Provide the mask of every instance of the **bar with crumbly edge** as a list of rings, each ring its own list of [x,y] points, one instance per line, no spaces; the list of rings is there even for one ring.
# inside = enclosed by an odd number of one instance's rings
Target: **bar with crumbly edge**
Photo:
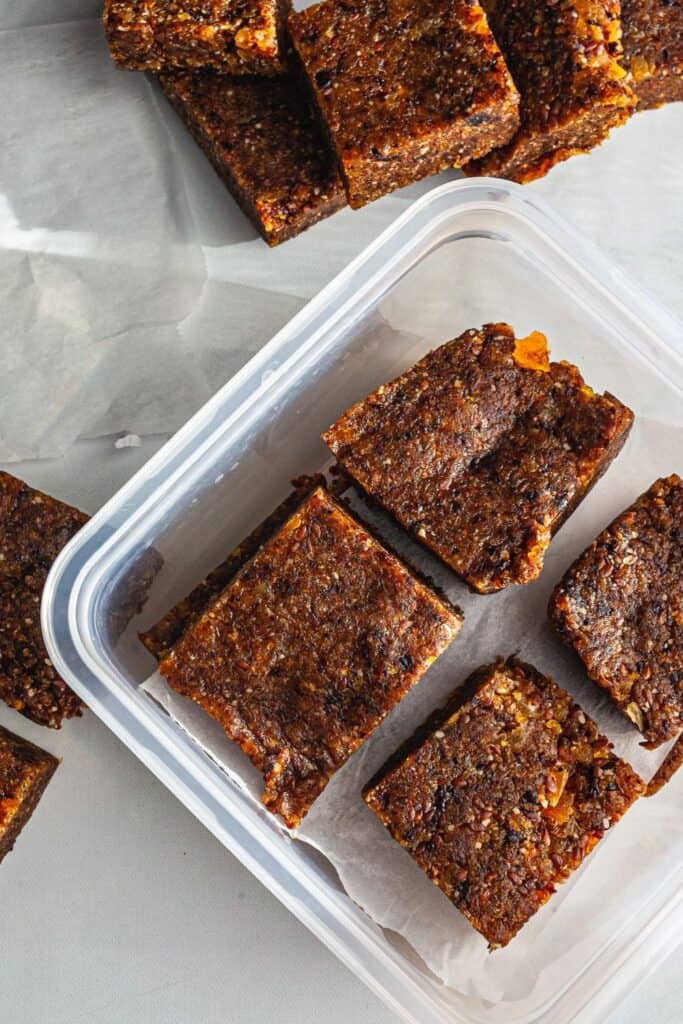
[[[293,491],[256,527],[239,544],[232,548],[226,558],[217,566],[185,597],[172,608],[155,624],[138,635],[146,648],[160,661],[172,648],[192,622],[202,614],[227,586],[239,570],[288,519],[315,488],[326,483],[321,473],[311,476],[302,476],[292,481]]]
[[[572,156],[589,151],[602,142],[613,128],[625,122],[635,108],[635,96],[622,60],[620,0],[493,0],[489,10],[490,24],[520,94],[520,128],[511,141],[464,168],[467,174],[507,178],[524,183],[545,175],[554,165]]]
[[[477,671],[465,688],[470,697],[457,690],[447,708],[432,718],[409,745],[392,758],[364,790],[364,800],[397,841],[494,948],[504,946],[565,881],[644,790],[644,784],[628,764],[616,756],[609,741],[600,734],[595,724],[551,678],[512,658]]]
[[[454,165],[460,165],[507,141],[518,126],[518,95],[480,6],[470,0],[352,0],[328,0],[290,15],[288,25],[296,54],[339,161],[350,205],[355,209],[393,190]]]
[[[59,552],[89,519],[84,513],[35,489],[8,473],[0,472],[0,700],[40,725],[59,728],[63,720],[81,714],[82,702],[58,675],[47,654],[40,627],[40,605],[44,586],[50,569]]]
[[[420,580],[323,487],[318,487],[240,570],[217,599],[185,629],[179,641],[161,661],[159,670],[174,690],[195,701],[221,724],[228,736],[237,742],[265,777],[264,805],[295,828],[335,773],[417,681],[461,630],[462,614]]]
[[[519,340],[509,325],[498,323],[470,330],[428,354],[414,366],[346,411],[322,436],[340,464],[359,488],[480,593],[489,593],[513,584],[525,584],[539,576],[550,539],[617,455],[628,434],[634,414],[613,396],[596,394],[585,383],[578,369],[569,363],[550,363],[545,338],[539,331]]]
[[[622,0],[621,9],[624,55],[624,65],[630,73],[640,109],[656,107],[668,102],[683,101],[683,0]]]
[[[676,474],[658,480],[610,524],[577,559],[556,586],[549,603],[549,619],[560,636],[580,657],[590,677],[603,688],[640,731],[648,748],[654,748],[677,736],[683,727],[683,481]]]
[[[328,143],[318,128],[296,83],[289,77],[273,79],[219,76],[205,74],[165,74],[158,77],[163,91],[238,203],[268,244],[273,247],[291,238],[344,207],[346,202],[340,178]]]
[[[120,68],[139,71],[191,70],[210,69],[224,74],[277,75],[286,71],[287,60],[286,17],[291,7],[288,0],[191,0],[105,0],[103,23],[112,58]]]
[[[646,795],[649,797],[654,795],[670,782],[674,775],[683,764],[683,735],[681,735],[674,744],[657,771],[655,773],[648,784]]]

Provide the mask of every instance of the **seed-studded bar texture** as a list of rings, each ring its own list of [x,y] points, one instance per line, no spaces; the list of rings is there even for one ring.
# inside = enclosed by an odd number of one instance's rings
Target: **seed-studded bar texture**
[[[671,780],[673,776],[683,764],[683,734],[676,742],[651,780],[648,785],[646,795],[649,797],[654,795],[658,792]]]
[[[348,410],[323,436],[342,467],[360,488],[479,592],[493,592],[513,583],[528,583],[539,575],[551,537],[609,465],[624,443],[633,419],[631,411],[610,395],[598,395],[586,386],[577,368],[567,363],[549,363],[544,336],[538,332],[519,340],[507,324],[491,324],[466,332],[427,355],[413,367]]]
[[[457,635],[463,616],[416,578],[323,488],[317,488],[241,570],[209,609],[194,622],[160,664],[160,671],[174,689],[195,701],[215,718],[265,775],[264,805],[295,827],[332,776]]]
[[[580,865],[589,852],[643,791],[645,786],[627,763],[619,759],[593,722],[556,683],[529,666],[510,659],[479,671],[468,685],[477,685],[473,696],[463,704],[456,692],[453,703],[373,780],[364,792],[365,800],[394,837],[493,947],[505,946],[557,888]]]
[[[631,74],[640,109],[655,107],[667,102],[683,101],[683,0],[622,0],[622,23],[624,54],[624,63]]]
[[[382,195],[449,166],[460,165],[509,140],[518,125],[518,95],[488,26],[482,8],[471,0],[328,0],[291,15],[288,22],[292,41],[340,162],[350,205],[357,208]]]
[[[186,629],[211,603],[225,588],[241,568],[286,521],[290,517],[312,490],[324,484],[324,478],[319,475],[298,478],[292,482],[294,489],[282,503],[238,545],[228,555],[214,570],[156,624],[140,636],[141,641],[154,656],[160,659],[174,646]]]
[[[33,744],[0,727],[0,862],[11,851],[19,834],[30,818],[58,764],[57,759]]]
[[[285,22],[290,6],[289,0],[105,0],[103,23],[111,54],[118,66],[130,70],[149,71],[207,69],[230,74],[276,75],[286,71],[287,53]]]
[[[166,74],[158,76],[162,89],[238,203],[268,244],[273,246],[291,238],[340,209],[346,204],[343,188],[329,145],[314,121],[305,100],[290,77],[272,79],[231,77],[201,74]]]
[[[0,699],[40,725],[58,728],[64,718],[81,715],[81,701],[59,676],[48,658],[40,627],[40,603],[47,575],[59,552],[88,520],[85,514],[29,486],[8,473],[0,472]]]
[[[618,706],[644,735],[646,747],[653,748],[676,736],[683,727],[683,482],[676,474],[657,481],[606,528],[569,569],[550,598],[549,619],[563,640],[578,653],[590,677],[608,692]]]
[[[557,163],[579,153],[587,152],[602,142],[613,128],[623,123],[633,111],[635,98],[621,61],[622,50],[618,0],[493,0],[488,19],[520,94],[520,128],[511,141],[465,169],[468,174],[496,176],[524,182],[543,176]]]

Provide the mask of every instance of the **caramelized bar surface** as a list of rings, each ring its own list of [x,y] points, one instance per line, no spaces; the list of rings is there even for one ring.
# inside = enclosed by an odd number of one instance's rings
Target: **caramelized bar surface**
[[[606,528],[568,570],[551,597],[549,609],[550,620],[563,640],[578,653],[590,677],[604,689],[644,735],[647,747],[653,748],[676,736],[683,727],[683,481],[674,475],[657,481]]]
[[[149,652],[159,659],[173,647],[190,623],[196,619],[225,588],[239,570],[284,523],[314,488],[325,483],[321,475],[308,477],[301,477],[293,481],[294,490],[281,504],[238,545],[228,555],[214,570],[156,624],[139,637]]]
[[[456,690],[453,704],[431,722],[426,738],[422,729],[408,753],[398,753],[365,790],[364,799],[394,837],[493,947],[506,945],[555,890],[580,865],[589,852],[643,791],[645,786],[627,763],[618,758],[592,721],[557,684],[531,667],[511,659],[478,671],[469,683],[478,683],[474,695],[463,703]]]
[[[480,330],[470,330],[427,355],[416,365],[345,412],[323,437],[345,471],[366,493],[480,593],[492,592],[513,583],[528,583],[539,575],[551,537],[617,455],[631,427],[632,413],[613,396],[596,394],[585,384],[577,368],[567,363],[549,363],[543,336],[536,332],[526,339],[517,339],[507,324],[487,324]]]
[[[323,488],[316,489],[231,581],[218,599],[190,626],[160,664],[160,672],[177,692],[193,699],[220,723],[265,776],[264,805],[295,827],[331,778],[460,631],[463,616],[417,579]]]
[[[274,246],[292,237],[345,206],[344,193],[329,145],[314,123],[306,102],[290,77],[271,79],[227,77],[203,74],[166,74],[158,77],[163,91],[243,210],[269,245]]]
[[[673,776],[683,764],[683,735],[676,742],[657,771],[648,784],[646,795],[649,797],[654,795],[658,792],[671,780]]]
[[[622,20],[624,55],[624,63],[631,74],[640,109],[655,107],[667,102],[683,100],[683,0],[622,0]]]
[[[542,176],[557,163],[573,155],[589,151],[604,140],[612,128],[623,123],[633,111],[635,98],[622,63],[620,0],[492,0],[489,16],[490,24],[520,94],[520,128],[511,141],[465,169],[467,174],[488,175],[526,182]]]
[[[7,473],[0,472],[0,699],[38,724],[59,728],[64,718],[81,715],[81,701],[58,675],[48,658],[40,627],[40,602],[48,573],[59,552],[88,520],[85,514],[31,487]]]
[[[286,69],[287,47],[284,28],[290,0],[105,0],[103,23],[113,60],[122,68],[140,71],[211,69],[222,73],[272,75],[281,73]]]
[[[518,96],[480,6],[470,0],[328,0],[291,15],[288,23],[293,43],[342,168],[349,204],[357,208],[384,194],[447,167],[462,164],[507,141],[518,125]]]
[[[31,816],[58,764],[56,758],[29,742],[19,737],[0,726],[0,861],[10,852],[19,834]]]

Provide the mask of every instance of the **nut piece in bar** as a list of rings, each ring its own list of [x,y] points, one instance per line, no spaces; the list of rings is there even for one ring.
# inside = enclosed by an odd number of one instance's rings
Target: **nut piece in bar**
[[[623,123],[633,111],[635,100],[626,72],[620,61],[622,53],[618,0],[493,0],[488,19],[520,94],[520,129],[511,141],[465,169],[467,174],[486,175],[527,182],[543,176],[556,164],[576,154],[587,152],[602,142],[613,128]]]
[[[11,851],[19,834],[30,818],[58,764],[58,760],[50,754],[0,726],[0,862]]]
[[[633,413],[609,394],[599,395],[586,386],[577,368],[567,363],[549,363],[545,338],[539,331],[519,340],[507,323],[472,329],[428,354],[416,365],[345,412],[323,437],[345,472],[371,498],[480,593],[492,592],[514,583],[528,583],[539,575],[550,539],[619,452],[632,423]]]
[[[683,0],[622,0],[621,8],[624,55],[624,64],[631,73],[633,87],[637,96],[639,109],[656,107],[668,102],[683,101]]]
[[[481,669],[469,682],[475,694],[464,702],[456,690],[450,705],[424,728],[408,748],[393,758],[363,792],[366,802],[400,844],[493,947],[505,946],[557,888],[581,863],[595,845],[644,790],[644,785],[628,764],[616,756],[609,741],[599,733],[596,725],[553,680],[514,659]]]
[[[201,74],[167,74],[158,76],[162,89],[239,204],[268,244],[273,246],[291,238],[345,206],[346,202],[340,178],[329,146],[312,117],[305,100],[290,77],[271,79],[229,77]]]
[[[289,0],[142,0],[105,0],[103,23],[112,58],[120,68],[141,71],[208,69],[231,74],[277,75],[285,71],[287,62],[285,23],[290,7]]]
[[[50,662],[42,637],[40,622],[40,603],[47,575],[59,552],[89,519],[85,514],[31,487],[7,473],[0,471],[0,699],[40,725],[59,728],[63,719],[80,715],[82,703],[59,676]]]
[[[647,748],[654,748],[676,736],[683,727],[683,481],[675,475],[658,480],[604,530],[569,569],[552,594],[549,606],[549,618],[562,639],[578,653],[591,679],[603,687],[644,736]]]
[[[160,672],[175,690],[192,699],[217,720],[265,776],[264,805],[295,827],[331,778],[461,630],[462,615],[419,580],[323,488],[319,487],[239,572],[209,608],[186,629],[179,641],[160,663]]]
[[[453,165],[460,165],[509,140],[518,125],[518,95],[480,6],[472,0],[328,0],[291,15],[288,24],[293,44],[338,157],[350,205],[357,208],[393,190]]]
[[[157,623],[139,636],[145,647],[159,660],[175,645],[187,628],[211,603],[225,588],[239,570],[285,522],[296,510],[311,491],[325,482],[321,473],[311,476],[302,476],[291,482],[294,489],[282,503],[239,544],[231,550],[226,559],[221,563],[183,599],[176,605]]]

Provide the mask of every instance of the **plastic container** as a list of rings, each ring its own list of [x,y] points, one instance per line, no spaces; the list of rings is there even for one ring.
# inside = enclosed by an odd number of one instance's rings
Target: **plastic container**
[[[683,361],[673,346],[683,338],[683,329],[528,191],[506,183],[476,179],[445,184],[420,199],[308,305],[121,489],[64,550],[49,576],[41,613],[49,652],[60,672],[92,709],[237,857],[403,1018],[416,1024],[602,1021],[617,1004],[683,937],[682,841],[670,867],[654,881],[647,875],[636,900],[628,889],[628,914],[608,942],[590,943],[590,913],[583,922],[587,938],[581,970],[568,973],[557,962],[552,990],[530,999],[492,1003],[444,986],[400,943],[377,927],[345,894],[333,872],[310,848],[282,834],[265,812],[259,812],[206,755],[138,687],[153,665],[135,636],[189,590],[286,493],[292,476],[322,467],[329,460],[319,433],[350,403],[407,366],[429,348],[468,327],[495,319],[509,320],[520,335],[538,327],[548,333],[554,357],[575,360],[595,388],[614,390],[642,418],[665,424],[660,443],[666,447],[666,425],[683,426]],[[680,791],[673,785],[660,795],[658,822],[678,813]],[[665,828],[642,841],[673,842]],[[671,469],[681,469],[680,446],[671,452]],[[141,594],[150,588],[144,611],[137,615]]]

